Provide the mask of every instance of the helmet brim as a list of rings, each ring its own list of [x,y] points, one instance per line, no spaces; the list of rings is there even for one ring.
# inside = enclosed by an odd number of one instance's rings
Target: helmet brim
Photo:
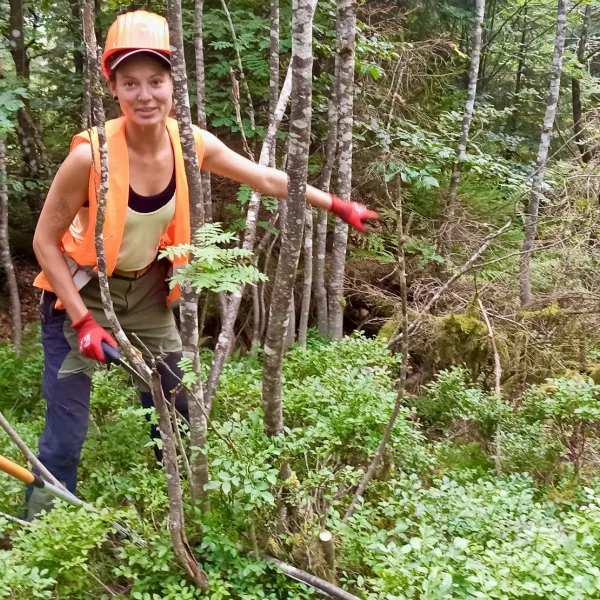
[[[142,49],[125,50],[120,53],[111,61],[110,59],[107,61],[110,74],[114,73],[117,67],[123,63],[127,59],[134,55],[141,54],[148,54],[158,58],[164,63],[164,66],[170,69],[171,65],[170,57],[165,53],[150,49]]]

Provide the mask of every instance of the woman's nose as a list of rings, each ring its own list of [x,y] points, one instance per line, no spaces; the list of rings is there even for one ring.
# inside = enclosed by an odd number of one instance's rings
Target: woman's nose
[[[142,85],[140,88],[138,98],[142,101],[150,100],[152,96],[151,95],[150,90],[148,86]]]

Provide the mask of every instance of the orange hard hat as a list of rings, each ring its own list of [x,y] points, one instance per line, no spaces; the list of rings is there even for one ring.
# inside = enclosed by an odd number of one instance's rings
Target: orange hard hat
[[[135,52],[146,51],[156,54],[170,64],[170,52],[168,24],[165,18],[157,14],[140,10],[119,15],[108,31],[104,52],[102,56],[102,71],[106,78],[110,77],[111,69],[116,66],[115,61],[120,62],[127,56]],[[130,49],[133,52],[122,52]]]

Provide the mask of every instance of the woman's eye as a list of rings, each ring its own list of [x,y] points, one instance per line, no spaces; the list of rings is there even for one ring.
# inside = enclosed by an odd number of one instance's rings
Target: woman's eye
[[[162,80],[158,79],[157,79],[153,81],[153,85],[160,85],[162,82]]]

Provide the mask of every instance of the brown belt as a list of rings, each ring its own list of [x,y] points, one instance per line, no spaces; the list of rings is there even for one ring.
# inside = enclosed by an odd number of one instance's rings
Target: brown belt
[[[111,277],[119,279],[132,280],[138,279],[147,273],[152,267],[154,263],[151,264],[139,270],[131,271],[127,271],[116,269],[113,270]]]

